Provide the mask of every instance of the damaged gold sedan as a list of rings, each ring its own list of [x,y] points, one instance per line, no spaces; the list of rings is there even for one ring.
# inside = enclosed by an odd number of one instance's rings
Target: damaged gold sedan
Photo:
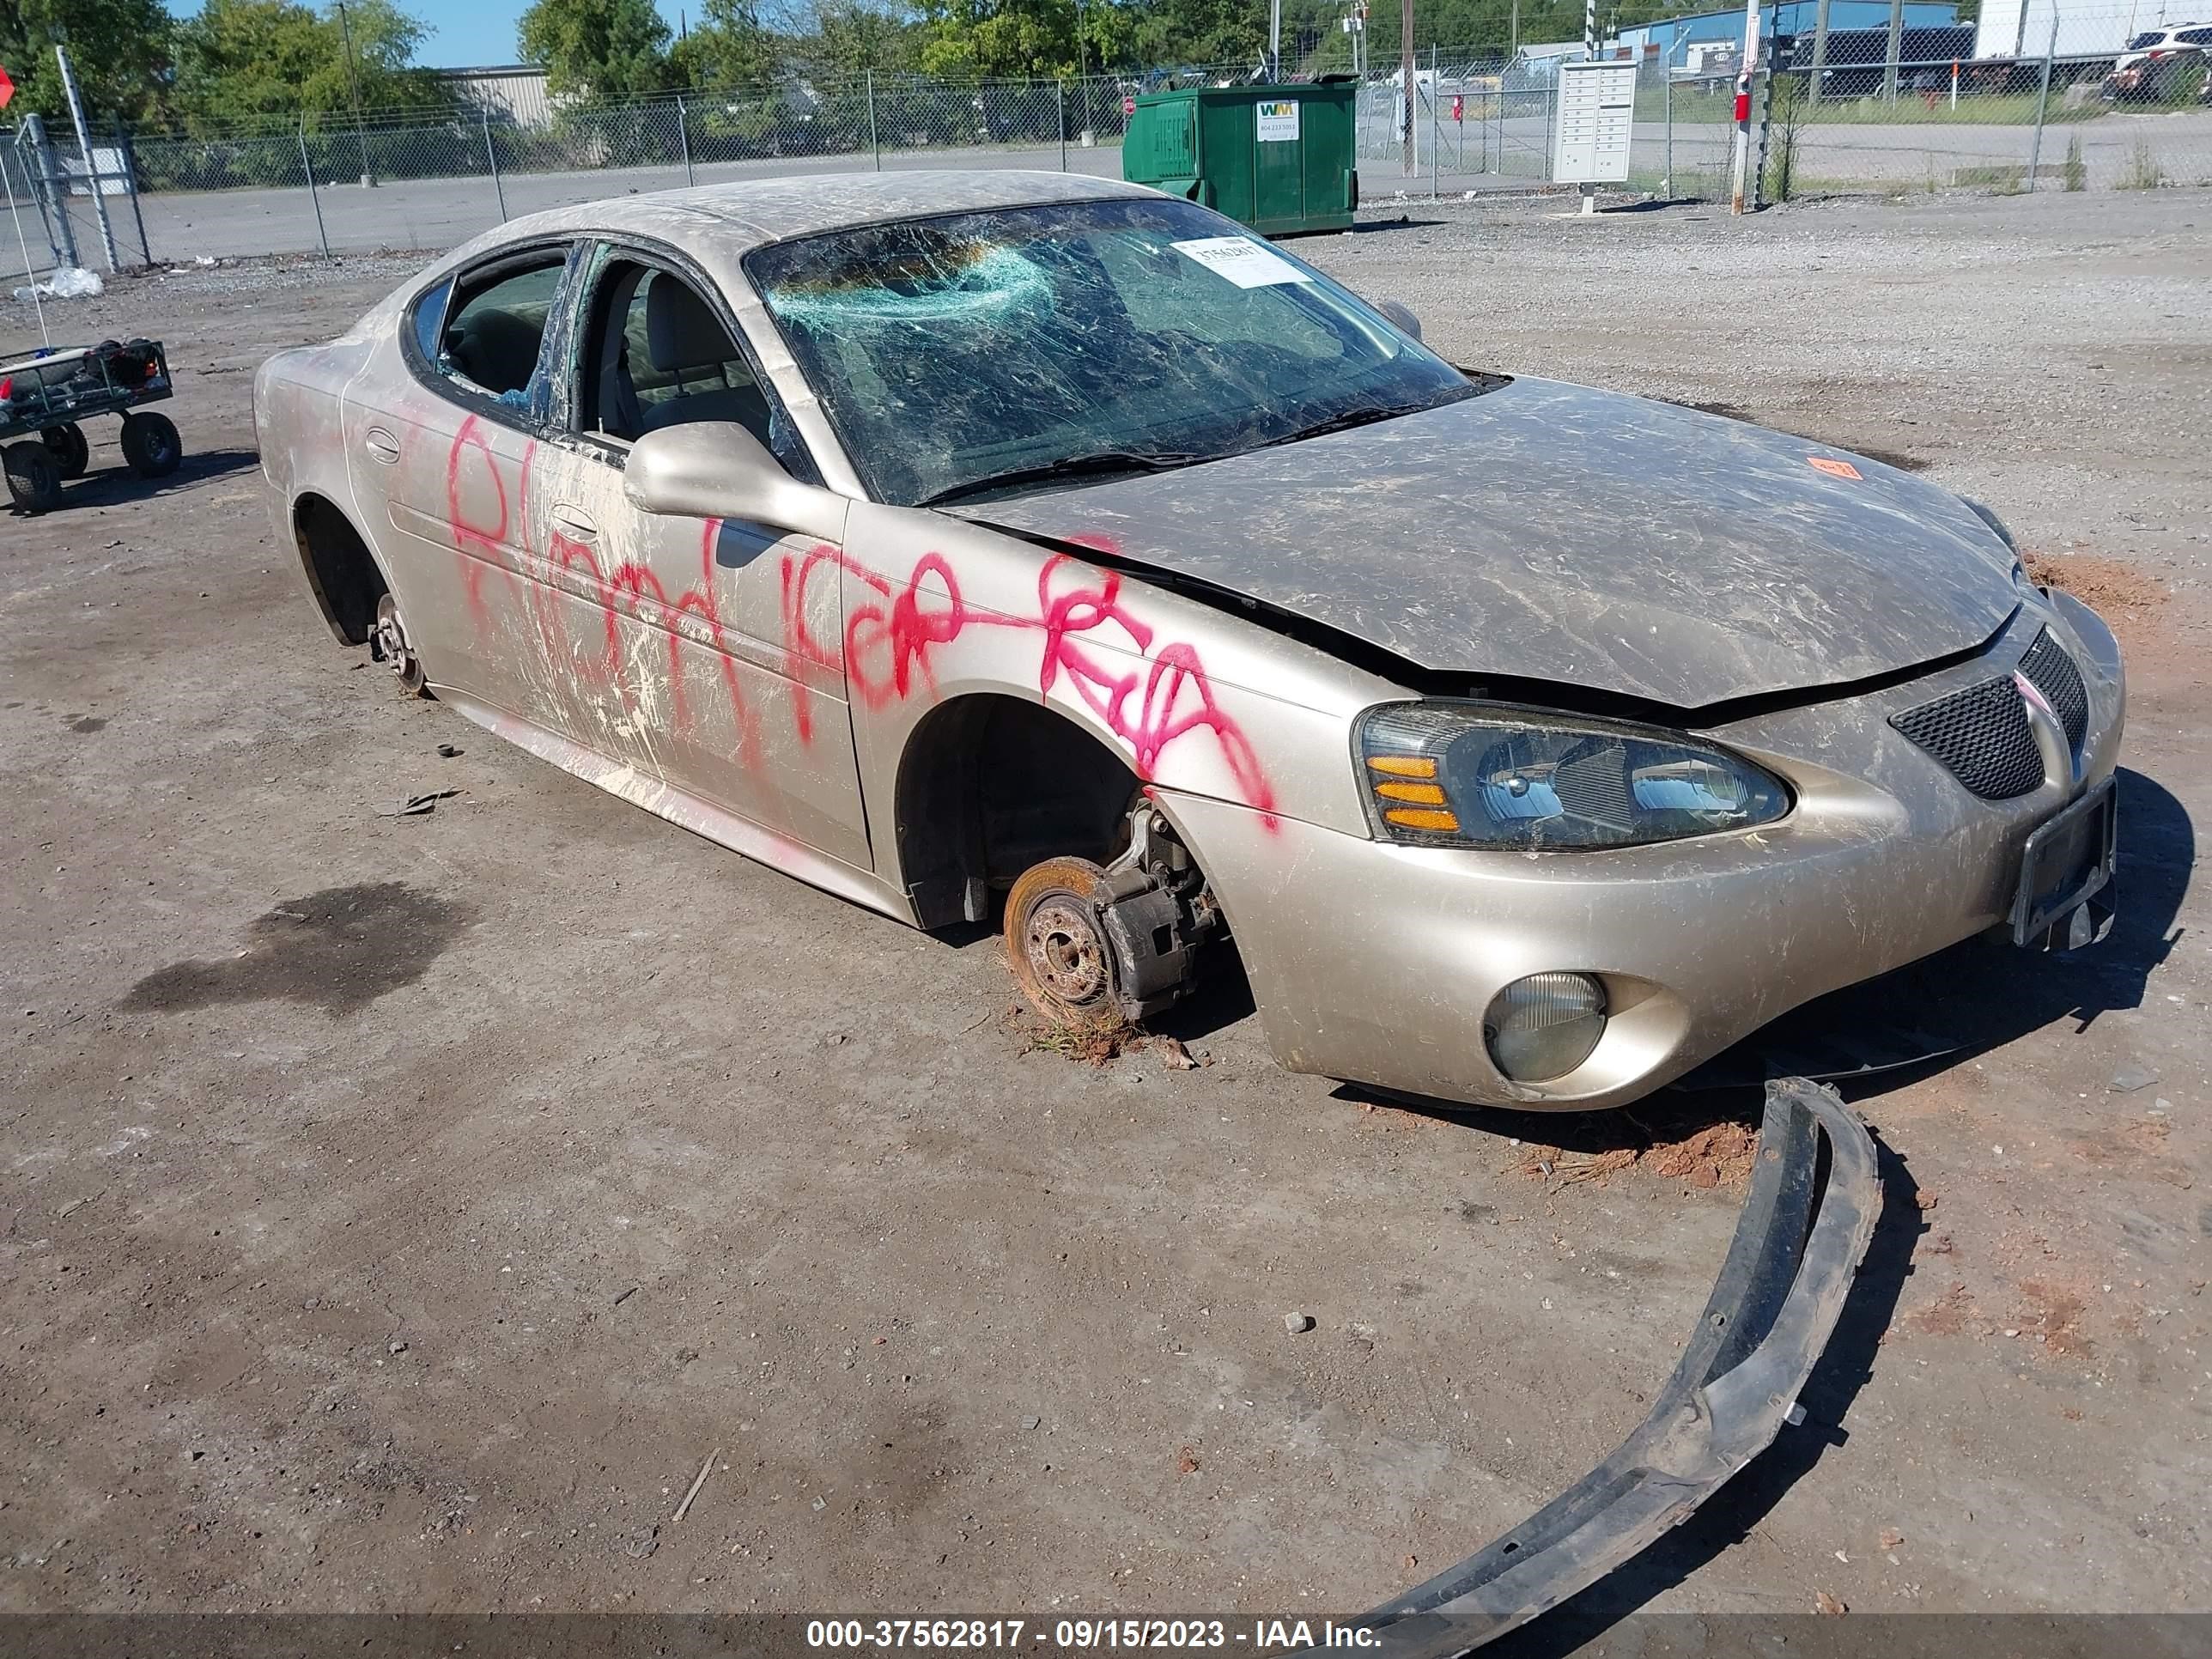
[[[1400,307],[1372,306],[1207,210],[1136,187],[1060,174],[921,173],[732,184],[521,218],[441,259],[333,343],[274,356],[256,379],[255,413],[278,517],[331,629],[467,718],[678,824],[866,907],[922,927],[1000,921],[1012,969],[1037,1005],[1076,1027],[1144,1017],[1173,1002],[1232,936],[1273,1053],[1286,1066],[1410,1094],[1556,1110],[1620,1105],[1674,1079],[1790,1008],[1994,928],[2024,945],[2087,945],[2110,926],[2124,676],[2112,633],[2082,605],[2033,585],[1994,514],[1875,461],[1669,405],[1447,364]],[[1757,1176],[1712,1304],[1652,1418],[1604,1465],[1506,1538],[1368,1616],[1393,1648],[1459,1651],[1562,1600],[1678,1521],[1779,1433],[1838,1316],[1879,1206],[1873,1143],[1833,1094],[1798,1080],[1771,1085]]]
[[[1670,405],[1446,364],[1401,309],[1375,307],[1207,210],[1136,187],[1056,174],[921,173],[748,183],[610,202],[522,218],[443,258],[333,343],[272,357],[255,385],[266,473],[329,625],[477,722],[648,809],[835,893],[924,927],[1003,918],[1010,960],[1034,1000],[1071,1024],[1145,1016],[1184,993],[1207,949],[1232,933],[1273,1050],[1285,1066],[1421,1096],[1557,1109],[1618,1105],[1670,1081],[1789,1008],[1998,926],[2023,943],[2088,943],[2109,924],[2124,674],[2112,634],[2077,601],[2034,587],[1989,512],[1875,461]]]

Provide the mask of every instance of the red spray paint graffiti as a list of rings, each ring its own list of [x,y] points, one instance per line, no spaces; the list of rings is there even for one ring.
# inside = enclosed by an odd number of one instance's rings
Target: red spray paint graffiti
[[[1255,751],[1234,718],[1221,708],[1197,650],[1187,642],[1164,644],[1146,666],[1119,673],[1081,646],[1079,637],[1110,627],[1121,632],[1140,659],[1151,651],[1155,631],[1121,603],[1119,572],[1095,573],[1066,556],[1054,556],[1038,574],[1039,608],[1046,638],[1040,669],[1039,694],[1045,696],[1064,675],[1072,689],[1115,735],[1129,744],[1139,777],[1152,781],[1162,753],[1182,736],[1199,729],[1212,731],[1233,778],[1249,804],[1262,811],[1268,830],[1276,829],[1273,795]],[[1063,568],[1097,579],[1098,586],[1054,593],[1054,580]],[[1129,707],[1141,679],[1144,692],[1133,714]]]
[[[628,560],[605,572],[590,546],[558,529],[551,530],[542,562],[521,548],[521,559],[580,581],[603,617],[603,646],[599,654],[572,660],[590,681],[615,686],[632,712],[639,706],[639,690],[628,676],[621,643],[620,617],[652,620],[653,610],[695,617],[706,628],[738,731],[742,763],[757,768],[760,757],[759,722],[743,690],[736,661],[729,650],[714,589],[714,555],[723,522],[711,519],[702,525],[699,583],[670,599],[664,585],[647,565]],[[527,534],[526,498],[536,442],[526,447],[512,505],[498,463],[475,415],[465,419],[449,450],[447,480],[448,520],[462,559],[465,596],[481,634],[490,623],[483,595],[483,571],[497,568],[513,591],[518,579],[503,552],[518,520]],[[568,656],[556,585],[523,579],[522,593],[541,647],[549,660]],[[464,459],[470,449],[481,454],[498,503],[495,524],[470,523],[461,504]],[[684,685],[684,636],[672,628],[665,630],[672,726],[679,734],[690,729],[691,717]]]
[[[477,416],[471,415],[464,421],[449,449],[446,482],[448,522],[460,554],[465,601],[480,629],[489,622],[482,590],[487,559],[495,565],[501,560],[501,549],[508,538],[513,518],[521,511],[520,493],[526,491],[529,465],[536,449],[533,441],[526,450],[516,503],[511,510],[506,484]],[[496,523],[488,526],[473,525],[465,517],[461,501],[464,459],[471,449],[478,453],[494,488],[497,511]]]
[[[836,668],[842,659],[809,629],[805,615],[810,580],[823,567],[850,574],[881,598],[854,607],[846,623],[842,661],[854,699],[873,709],[903,700],[920,688],[934,696],[937,687],[930,653],[976,625],[1036,629],[1043,635],[1038,695],[1047,697],[1062,681],[1115,736],[1130,747],[1138,775],[1150,781],[1165,750],[1185,734],[1201,729],[1212,732],[1240,792],[1275,830],[1274,798],[1256,752],[1236,720],[1220,707],[1196,648],[1178,641],[1152,653],[1155,631],[1121,602],[1121,574],[1098,572],[1063,554],[1048,561],[1038,577],[1038,616],[1020,618],[969,606],[948,561],[939,552],[925,554],[899,587],[834,547],[817,546],[804,556],[785,555],[781,569],[786,648],[793,667],[796,724],[802,742],[812,741],[811,714],[797,665]],[[1079,641],[1085,635],[1144,660],[1123,672]],[[1054,591],[1064,571],[1096,580],[1097,585]]]
[[[1154,649],[1155,630],[1122,602],[1121,573],[1098,571],[1065,554],[1049,559],[1038,575],[1036,616],[1018,617],[968,605],[950,562],[939,551],[923,555],[900,584],[868,569],[840,548],[823,544],[781,559],[781,604],[786,664],[797,734],[804,744],[814,738],[809,672],[842,670],[853,699],[872,709],[938,688],[931,655],[975,625],[1031,629],[1042,635],[1038,683],[1041,699],[1063,684],[1130,752],[1139,777],[1151,782],[1166,750],[1192,732],[1210,732],[1242,796],[1276,829],[1275,798],[1254,746],[1218,699],[1196,647],[1178,641]],[[744,763],[758,766],[760,731],[726,640],[714,592],[715,554],[722,524],[710,520],[702,527],[699,583],[671,599],[651,568],[630,560],[604,571],[590,546],[557,530],[550,532],[542,564],[546,573],[580,582],[600,612],[605,633],[599,653],[575,661],[590,680],[614,685],[634,712],[640,702],[622,651],[620,618],[653,620],[653,611],[696,617],[708,632],[737,725]],[[504,552],[525,510],[534,443],[526,451],[513,502],[477,416],[469,416],[453,439],[447,468],[447,515],[462,563],[468,604],[481,631],[489,623],[482,593],[483,570],[495,567],[511,585],[518,579]],[[850,574],[877,597],[849,608],[840,637],[819,638],[806,618],[811,581],[823,569]],[[524,580],[525,601],[548,659],[568,657],[555,582]],[[463,466],[468,450],[480,453],[495,492],[496,523],[471,524],[461,509]],[[691,725],[684,684],[683,635],[666,629],[672,721],[679,733]],[[1108,538],[1074,538],[1108,555],[1118,550]]]

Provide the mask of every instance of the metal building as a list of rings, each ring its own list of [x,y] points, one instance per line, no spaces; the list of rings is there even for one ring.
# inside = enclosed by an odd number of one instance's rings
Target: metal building
[[[2092,56],[2120,52],[2137,34],[2162,27],[2212,21],[2212,0],[1983,0],[1974,52],[1977,58],[2041,57],[2055,45],[2057,56]]]
[[[1656,62],[1671,72],[1690,68],[1691,48],[1742,42],[1746,14],[1738,7],[1638,26],[1620,31],[1614,43],[1643,61]],[[1888,27],[1892,9],[1889,0],[1827,0],[1827,22],[1830,31]],[[1781,5],[1761,7],[1762,29],[1783,36],[1811,35],[1818,25],[1819,0],[1785,0]],[[1905,27],[1933,27],[1958,25],[1958,6],[1929,0],[1907,0],[1902,8]],[[1984,0],[1984,10],[2007,3],[2048,6],[2053,0]]]

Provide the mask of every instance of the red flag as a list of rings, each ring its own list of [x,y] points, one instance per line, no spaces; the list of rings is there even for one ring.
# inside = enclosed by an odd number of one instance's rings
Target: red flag
[[[0,108],[3,108],[15,94],[15,84],[3,67],[0,67]]]

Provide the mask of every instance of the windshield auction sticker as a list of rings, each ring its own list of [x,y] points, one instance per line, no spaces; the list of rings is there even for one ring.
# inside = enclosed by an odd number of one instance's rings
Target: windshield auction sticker
[[[1172,244],[1176,250],[1244,289],[1311,281],[1311,277],[1261,242],[1237,235],[1181,240]]]

